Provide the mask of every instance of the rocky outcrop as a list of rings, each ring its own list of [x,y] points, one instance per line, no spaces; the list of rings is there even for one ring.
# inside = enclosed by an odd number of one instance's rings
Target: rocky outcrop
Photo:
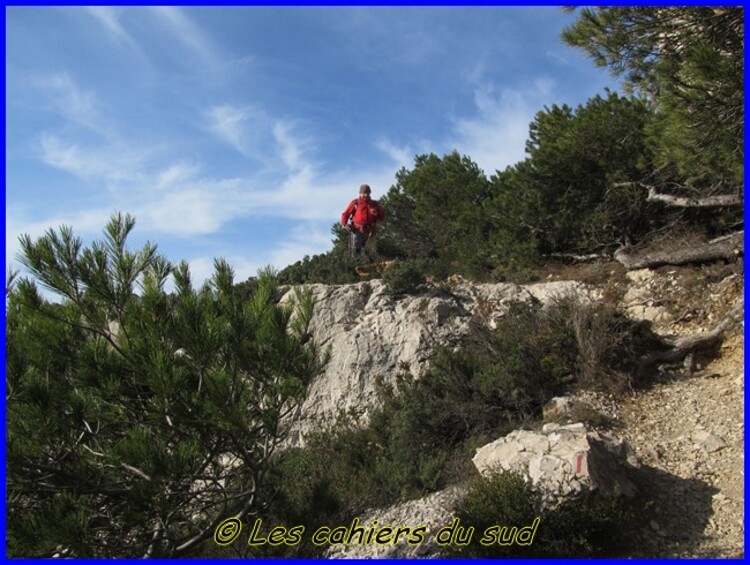
[[[460,280],[451,285],[439,287],[429,286],[422,294],[397,297],[388,293],[385,285],[379,279],[351,285],[309,285],[315,301],[315,308],[310,328],[314,341],[331,355],[325,370],[311,385],[299,419],[294,427],[289,441],[293,445],[303,444],[305,434],[313,430],[323,429],[343,413],[353,415],[357,421],[366,422],[370,411],[378,402],[375,383],[379,377],[386,383],[394,383],[399,371],[408,371],[417,377],[426,366],[429,358],[438,345],[457,346],[472,330],[473,323],[496,328],[513,301],[538,301],[546,305],[557,296],[576,293],[587,299],[592,297],[591,291],[582,283],[562,281],[523,286],[512,284],[467,284]],[[282,303],[293,296],[292,289],[285,289]]]
[[[424,527],[423,534],[411,544],[405,536],[394,543],[372,544],[356,543],[335,545],[328,550],[327,556],[331,558],[355,559],[360,558],[394,558],[437,557],[440,553],[440,549],[434,537],[438,531],[452,522],[457,505],[465,494],[465,489],[458,485],[444,490],[430,494],[424,498],[394,505],[388,508],[372,511],[363,516],[360,522],[365,528],[391,529],[408,528],[411,532]]]
[[[635,488],[625,472],[626,466],[637,466],[637,462],[624,443],[610,435],[594,431],[589,431],[582,422],[568,425],[546,424],[540,432],[517,430],[497,440],[478,449],[473,461],[480,473],[486,476],[502,470],[518,472],[541,493],[546,505],[553,506],[566,499],[593,491],[608,495],[621,493],[630,496],[635,495]]]
[[[633,534],[631,557],[742,557],[744,553],[744,363],[744,339],[741,331],[722,343],[720,355],[685,378],[671,371],[650,388],[622,398],[581,390],[571,399],[550,403],[548,418],[567,420],[571,407],[581,400],[616,423],[617,433],[635,450],[641,463],[640,469],[628,470],[628,477],[637,484],[640,496],[650,500],[639,515],[643,526]],[[621,308],[633,317],[650,322],[660,334],[691,335],[715,326],[733,308],[744,289],[743,273],[730,265],[697,271],[682,268],[632,271],[621,281],[607,281],[617,290],[623,285]],[[382,295],[382,286],[377,281],[344,287],[313,287],[318,303],[316,338],[336,348],[350,329],[371,327],[374,321],[352,320],[348,329],[343,328],[344,313],[339,309],[340,319],[326,311],[325,297],[343,298],[359,292],[368,295],[359,318],[378,316],[368,305],[370,300],[382,300],[402,316],[403,324],[413,324],[414,312],[403,314],[409,304],[422,314],[446,300],[455,313],[443,318],[443,326],[462,327],[473,318],[495,327],[503,322],[503,285],[466,285],[460,282],[441,293],[436,288],[420,296],[397,299]],[[368,528],[376,519],[381,526],[430,525],[430,532],[451,522],[461,490],[454,487],[418,500],[368,512],[360,520]],[[413,546],[403,543],[380,546],[349,545],[330,548],[330,557],[429,557],[440,556],[428,533],[424,543]],[[550,301],[550,296],[572,290],[587,293],[586,287],[572,283],[515,288],[515,297]],[[351,402],[332,392],[320,406],[342,404]],[[331,364],[315,385],[324,390],[325,379],[336,379]],[[367,384],[367,359],[353,356]],[[341,372],[340,351],[334,350],[332,360]],[[429,354],[426,342],[418,349],[425,360]],[[407,358],[392,350],[395,359]],[[333,392],[336,388],[335,382],[327,381]],[[329,316],[329,327],[320,316]],[[305,418],[317,417],[312,411]]]

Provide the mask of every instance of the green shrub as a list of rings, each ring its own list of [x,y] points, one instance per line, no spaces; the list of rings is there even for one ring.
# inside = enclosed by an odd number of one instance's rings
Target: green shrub
[[[423,282],[423,266],[420,262],[410,261],[405,262],[397,262],[383,274],[383,280],[389,293],[394,295],[415,294],[419,291],[419,287]]]
[[[575,557],[612,556],[618,553],[621,530],[626,521],[626,511],[617,499],[592,495],[567,502],[552,509],[543,510],[541,495],[533,490],[520,475],[508,472],[501,472],[490,477],[477,480],[470,488],[455,514],[464,528],[474,528],[470,543],[466,546],[450,545],[445,550],[450,556],[495,558],[502,557]],[[524,529],[527,533],[518,535]]]

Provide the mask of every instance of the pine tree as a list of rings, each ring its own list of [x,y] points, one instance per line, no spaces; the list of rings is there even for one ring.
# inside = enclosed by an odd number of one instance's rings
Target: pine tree
[[[608,92],[606,97],[596,96],[574,109],[567,105],[553,106],[537,113],[530,127],[529,139],[526,144],[527,159],[492,177],[494,196],[487,209],[496,226],[492,236],[507,261],[518,259],[518,252],[533,246],[538,253],[591,253],[612,247],[624,236],[635,236],[647,228],[648,215],[643,214],[644,194],[626,196],[623,189],[611,190],[614,183],[640,178],[651,161],[646,147],[644,130],[653,117],[650,107],[644,100]]]
[[[214,277],[198,289],[193,286],[186,262],[173,267],[150,243],[138,251],[130,251],[126,241],[135,224],[133,217],[117,215],[107,225],[104,239],[85,248],[69,227],[49,231],[37,241],[22,236],[21,261],[34,277],[17,280],[6,294],[6,356],[8,555],[19,556],[48,556],[56,554],[84,557],[188,556],[213,535],[216,527],[227,516],[248,517],[256,511],[268,461],[288,431],[312,377],[322,368],[322,357],[307,332],[313,308],[311,293],[297,292],[296,300],[277,305],[275,280],[271,269],[262,271],[248,299],[234,286],[232,268],[223,260],[216,260]],[[37,282],[60,297],[60,303],[49,302],[39,293]],[[174,293],[165,290],[170,274],[174,281]]]
[[[489,183],[483,171],[468,157],[454,151],[441,157],[434,154],[416,155],[413,169],[402,168],[396,175],[396,183],[382,200],[388,218],[380,232],[380,244],[395,255],[412,259],[429,258],[450,267],[451,272],[466,272],[471,263],[476,260],[477,243],[482,241],[485,227],[482,215],[482,204],[490,195]]]
[[[744,125],[744,7],[652,6],[585,8],[580,10],[578,20],[563,32],[563,38],[568,44],[585,49],[598,65],[608,67],[615,75],[624,77],[628,86],[650,97],[658,109],[658,118],[649,131],[661,166],[674,166],[683,177],[685,185],[694,187],[698,196],[717,192],[743,191]]]

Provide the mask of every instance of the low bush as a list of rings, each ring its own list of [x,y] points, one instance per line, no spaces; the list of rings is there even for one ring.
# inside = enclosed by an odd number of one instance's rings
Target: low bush
[[[383,274],[383,282],[385,283],[387,292],[394,295],[417,294],[419,287],[423,282],[423,273],[424,266],[420,262],[410,261],[404,262],[397,262]]]
[[[616,498],[593,495],[566,502],[552,509],[543,509],[542,499],[520,475],[508,471],[475,481],[455,513],[462,527],[474,529],[468,545],[446,545],[445,552],[451,556],[497,558],[617,556],[621,550],[622,529],[628,522],[625,505]]]
[[[620,394],[636,385],[643,384],[638,361],[644,353],[665,347],[664,343],[652,330],[648,323],[633,320],[613,307],[599,303],[583,302],[575,296],[565,296],[556,299],[553,310],[554,323],[564,324],[573,337],[576,354],[576,380],[578,387]]]

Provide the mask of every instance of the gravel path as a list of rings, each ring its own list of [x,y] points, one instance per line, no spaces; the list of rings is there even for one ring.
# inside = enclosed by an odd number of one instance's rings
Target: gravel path
[[[722,357],[691,377],[666,378],[648,391],[635,395],[619,406],[619,419],[624,426],[620,433],[633,447],[643,464],[637,479],[639,486],[653,503],[644,515],[639,542],[643,556],[658,557],[744,557],[744,410],[743,337],[735,335],[726,341],[722,350]]]
[[[653,387],[622,400],[617,408],[617,418],[622,427],[618,432],[634,449],[643,464],[636,480],[645,496],[653,501],[643,515],[638,541],[639,555],[653,557],[744,557],[744,338],[740,330],[727,334],[719,356],[691,375],[680,370],[662,375]],[[665,328],[684,334],[705,331],[742,296],[742,277],[734,276],[702,289],[703,300],[686,300],[688,287],[673,270],[665,277],[653,276],[648,282],[648,293],[662,301],[681,304],[689,323],[678,328],[671,316],[665,317]]]

